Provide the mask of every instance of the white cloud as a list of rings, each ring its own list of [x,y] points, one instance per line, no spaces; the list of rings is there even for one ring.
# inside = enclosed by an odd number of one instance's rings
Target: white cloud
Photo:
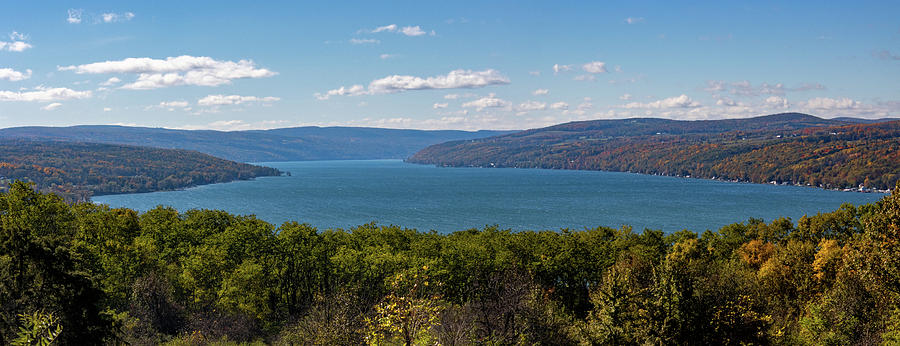
[[[565,102],[557,102],[550,105],[550,108],[556,110],[566,110],[569,108],[569,104]]]
[[[554,64],[552,70],[553,68],[554,73],[569,71],[573,68],[572,67],[571,65],[566,65]]]
[[[509,79],[492,69],[482,71],[462,70],[453,70],[446,75],[423,78],[412,76],[394,75],[375,80],[369,83],[368,87],[357,85],[330,90],[324,93],[316,93],[315,97],[320,100],[326,100],[332,96],[348,96],[386,94],[414,90],[473,88],[478,88],[491,85],[508,84]]]
[[[39,87],[29,91],[20,91],[16,92],[12,91],[0,91],[0,101],[44,102],[48,102],[60,100],[75,99],[83,99],[92,97],[92,91],[77,91],[66,88],[51,88]]]
[[[263,102],[275,102],[281,99],[277,97],[259,97],[253,96],[227,95],[209,95],[197,101],[198,105],[205,106],[235,105],[244,103]]]
[[[549,94],[549,90],[547,89],[537,89],[532,92],[532,95],[537,96],[541,95],[545,95]]]
[[[355,44],[359,45],[364,44],[379,44],[381,40],[373,39],[363,39],[353,38],[349,40],[351,44]]]
[[[28,49],[34,46],[24,41],[28,40],[28,36],[18,32],[14,31],[8,35],[11,41],[9,42],[4,41],[0,41],[0,51],[21,52]]]
[[[607,71],[606,67],[604,62],[594,61],[582,65],[582,69],[586,72],[594,74],[601,73],[606,73]]]
[[[372,33],[377,33],[386,32],[399,33],[408,36],[422,36],[428,34],[419,26],[406,26],[402,28],[395,24],[392,24],[379,27],[367,32]],[[434,36],[436,32],[431,31],[430,35]]]
[[[619,107],[630,109],[639,108],[655,109],[672,108],[689,108],[700,107],[699,103],[694,101],[686,95],[683,94],[679,96],[668,98],[647,103],[632,102]]]
[[[17,41],[23,41],[28,40],[28,36],[24,34],[14,31],[13,32],[9,34],[10,40]]]
[[[458,94],[448,94],[443,96],[444,99],[453,100],[457,99],[461,96]]]
[[[97,14],[85,13],[83,9],[70,9],[66,12],[68,13],[67,22],[71,24],[81,24],[87,18],[88,22],[93,24],[125,22],[134,19],[136,15],[132,12],[115,13],[111,12]]]
[[[426,35],[426,32],[421,29],[420,26],[406,26],[408,27],[404,27],[399,31],[403,34],[407,36],[417,36]]]
[[[122,80],[116,77],[111,77],[106,81],[102,83],[100,83],[100,85],[107,86],[109,86],[120,83],[121,81]]]
[[[586,114],[592,109],[593,109],[593,103],[591,102],[591,98],[587,97],[585,97],[582,103],[581,103],[577,106],[575,110],[570,111],[566,111],[567,113],[570,112],[574,114],[582,116]]]
[[[285,120],[267,120],[251,123],[236,119],[234,120],[222,120],[203,125],[193,125],[181,127],[183,129],[192,130],[203,129],[225,131],[258,130],[270,129],[289,126],[293,123]]]
[[[62,103],[51,103],[41,108],[43,110],[48,111],[52,111],[62,106]]]
[[[125,12],[121,14],[115,13],[104,13],[100,15],[100,17],[104,23],[109,23],[129,21],[135,17],[134,13],[130,12]]]
[[[786,98],[778,96],[771,96],[765,99],[765,104],[773,108],[787,108],[791,105],[790,104]]]
[[[450,105],[447,103],[434,103],[433,105],[433,109],[443,109],[448,107]]]
[[[711,93],[715,98],[718,94],[726,92],[732,95],[745,97],[767,95],[784,96],[786,92],[797,92],[815,90],[824,90],[827,88],[823,85],[818,83],[804,83],[797,87],[790,88],[781,83],[777,83],[771,84],[764,82],[758,85],[753,84],[747,80],[734,82],[730,82],[713,80],[709,80],[704,90]]]
[[[104,112],[108,112],[112,111],[112,108],[108,107],[104,107],[103,110]]]
[[[489,96],[461,104],[463,108],[475,108],[477,112],[487,108],[497,108],[508,107],[512,104],[508,101],[495,97],[495,94],[489,94]]]
[[[81,9],[69,9],[68,11],[68,15],[67,22],[71,24],[80,24],[82,21],[82,16],[83,10]]]
[[[537,71],[529,71],[528,73],[533,76],[539,76],[541,75],[541,71],[535,70]]]
[[[517,106],[517,110],[522,111],[534,111],[545,110],[547,109],[547,105],[545,102],[531,101],[527,101],[522,103]]]
[[[629,17],[625,19],[625,22],[628,24],[636,24],[645,22],[645,18],[641,17]]]
[[[723,98],[719,98],[716,102],[716,105],[720,106],[733,107],[741,107],[745,105],[742,103],[726,97],[721,97]]]
[[[24,72],[16,71],[12,69],[8,68],[0,68],[0,80],[14,81],[21,81],[30,78],[32,74],[32,70],[28,69]]]
[[[632,99],[634,97],[630,94],[626,93],[619,97],[620,100],[627,101]]]
[[[583,75],[579,75],[574,77],[573,79],[577,81],[595,81],[596,79],[596,77],[594,75],[590,74],[587,74]]]
[[[176,107],[181,108],[185,108],[189,106],[189,103],[186,101],[169,101],[167,102],[165,101],[160,103],[158,107],[163,108],[172,108]]]
[[[382,54],[378,57],[380,57],[380,59],[385,60],[389,59],[394,58],[397,56],[393,54],[388,54],[384,53],[386,54]]]
[[[141,58],[129,58],[122,60],[100,62],[82,65],[60,66],[57,70],[64,71],[74,71],[78,74],[128,73],[139,74],[138,79],[134,82],[123,86],[122,88],[140,90],[182,85],[216,86],[224,84],[230,84],[233,79],[270,77],[278,74],[265,68],[257,68],[254,62],[250,60],[230,61],[221,61],[206,57],[180,56],[163,59]]]
[[[391,24],[385,26],[379,27],[371,31],[372,33],[387,32],[394,32],[397,30],[398,26],[395,24]]]
[[[832,98],[814,98],[807,101],[804,105],[808,108],[826,110],[846,110],[859,108],[863,105],[858,101],[847,98],[834,99]]]

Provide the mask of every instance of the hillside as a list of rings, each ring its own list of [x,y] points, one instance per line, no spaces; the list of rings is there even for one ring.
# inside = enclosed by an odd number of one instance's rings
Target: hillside
[[[39,190],[53,192],[74,200],[85,200],[93,195],[145,192],[177,189],[199,185],[249,179],[261,176],[276,176],[282,174],[276,169],[229,161],[193,151],[91,143],[15,140],[0,140],[0,190],[5,189],[10,181],[19,180],[34,182]]]
[[[513,131],[436,131],[343,127],[303,127],[246,131],[179,130],[156,128],[113,126],[95,126],[49,127],[23,127],[0,129],[0,139],[33,139],[135,145],[163,148],[193,150],[230,160],[245,162],[291,161],[349,159],[394,159],[405,158],[430,145],[448,141],[473,139],[505,134]]]
[[[853,188],[862,185],[868,188],[890,189],[900,176],[900,121],[877,122],[869,124],[816,117],[797,113],[786,113],[746,119],[700,121],[681,121],[646,118],[576,122],[477,140],[449,142],[429,147],[412,156],[408,162],[452,166],[503,167],[603,170],[768,183],[772,182],[818,186],[828,188]]]

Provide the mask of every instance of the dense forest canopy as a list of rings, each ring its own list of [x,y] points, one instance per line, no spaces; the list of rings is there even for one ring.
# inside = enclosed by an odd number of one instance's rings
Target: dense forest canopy
[[[276,226],[249,216],[237,216],[214,210],[193,210],[183,213],[162,206],[144,213],[87,203],[68,204],[54,194],[43,194],[18,181],[0,196],[0,344],[19,338],[19,327],[38,325],[39,333],[59,331],[55,339],[65,344],[132,343],[268,342],[282,344],[674,344],[679,345],[798,344],[802,345],[897,344],[900,334],[900,189],[876,203],[860,206],[845,205],[833,212],[768,222],[755,219],[699,234],[683,231],[670,234],[649,230],[634,232],[630,228],[513,232],[490,227],[443,235],[391,226],[364,225],[346,230],[318,230],[306,224],[291,222]]]
[[[21,140],[0,140],[0,190],[5,189],[9,181],[18,180],[34,182],[39,190],[58,193],[69,199],[84,200],[93,195],[146,192],[177,189],[199,185],[249,179],[262,176],[274,176],[282,173],[275,169],[230,161],[193,151],[90,143]]]
[[[84,142],[145,146],[161,148],[193,150],[230,160],[241,162],[260,162],[351,159],[403,159],[430,145],[455,140],[472,139],[506,134],[514,131],[478,131],[390,129],[357,127],[303,127],[241,131],[185,130],[104,125],[86,125],[67,127],[23,127],[0,129],[0,139],[27,139]]]
[[[449,142],[428,147],[409,158],[409,162],[453,166],[540,168],[604,170],[769,183],[807,185],[828,188],[847,188],[890,189],[900,178],[900,121],[892,121],[858,124],[794,113],[788,113],[755,118],[705,121],[682,121],[655,119],[602,120],[570,123],[508,135],[475,140]]]

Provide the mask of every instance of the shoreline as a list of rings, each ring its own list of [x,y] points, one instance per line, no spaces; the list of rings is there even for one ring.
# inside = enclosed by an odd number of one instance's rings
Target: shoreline
[[[479,168],[490,169],[497,168],[534,169],[559,170],[611,172],[637,174],[655,176],[660,176],[680,178],[709,180],[727,182],[766,185],[787,186],[806,187],[830,191],[866,193],[877,193],[890,195],[893,189],[879,189],[862,187],[850,188],[834,188],[822,186],[816,186],[809,184],[792,183],[771,181],[769,182],[759,182],[747,181],[717,177],[706,178],[689,175],[684,176],[680,175],[676,175],[627,171],[587,169],[554,168],[534,167],[512,167],[489,165],[491,166],[478,166],[474,165],[464,166],[419,162],[411,161],[404,159],[403,162],[412,164],[427,165],[431,165],[441,168]]]

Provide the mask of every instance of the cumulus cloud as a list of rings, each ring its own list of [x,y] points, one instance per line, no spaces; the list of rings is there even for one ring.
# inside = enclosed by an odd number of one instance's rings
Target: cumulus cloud
[[[641,17],[629,17],[625,19],[625,22],[628,24],[636,24],[645,22],[645,18]]]
[[[585,97],[582,103],[581,103],[577,106],[575,110],[567,111],[573,113],[573,114],[582,115],[582,116],[586,114],[592,109],[593,109],[593,104],[591,98],[587,97]]]
[[[257,68],[254,62],[250,60],[230,61],[222,61],[207,57],[186,56],[170,57],[165,59],[139,58],[129,58],[122,60],[100,62],[82,65],[60,66],[57,70],[64,71],[73,71],[78,74],[97,74],[122,73],[139,74],[137,80],[121,87],[125,89],[143,90],[182,85],[217,86],[224,84],[230,84],[233,79],[270,77],[278,74],[265,68]]]
[[[420,26],[406,26],[408,27],[404,27],[399,31],[403,34],[407,36],[419,36],[424,35],[427,33],[421,29]]]
[[[104,23],[109,23],[129,21],[135,17],[134,13],[130,12],[125,12],[120,14],[116,13],[101,13],[100,17]]]
[[[682,95],[668,98],[647,103],[634,102],[619,106],[628,109],[634,109],[638,108],[643,109],[652,109],[675,108],[689,108],[700,107],[699,103],[694,101],[683,93]]]
[[[68,15],[67,22],[71,24],[79,24],[82,22],[82,18],[83,10],[81,9],[69,9],[68,11]]]
[[[53,88],[39,87],[29,91],[0,91],[0,101],[44,102],[50,102],[59,100],[80,99],[90,98],[92,95],[92,91],[77,91],[66,88]]]
[[[237,105],[244,103],[263,102],[272,102],[279,101],[280,98],[271,96],[267,97],[246,96],[234,95],[209,95],[197,101],[198,105],[205,106]]]
[[[376,33],[386,32],[397,33],[402,34],[408,36],[422,36],[428,34],[419,26],[408,26],[400,27],[394,23],[389,25],[381,26],[367,32]],[[435,34],[432,30],[431,34],[432,36]]]
[[[458,94],[447,94],[443,96],[444,99],[453,100],[457,99],[461,96]]]
[[[433,105],[433,109],[443,109],[448,107],[450,105],[447,103],[434,103]]]
[[[550,94],[548,89],[537,89],[532,92],[532,95],[537,96]]]
[[[619,97],[620,100],[626,101],[631,100],[633,96],[630,94],[626,93]]]
[[[25,42],[28,38],[28,36],[18,32],[14,31],[9,34],[10,41],[0,41],[0,51],[19,52],[23,52],[23,51],[33,47],[30,43]]]
[[[606,65],[604,62],[594,61],[593,62],[589,62],[583,65],[582,64],[582,69],[586,72],[594,74],[600,73],[604,73],[608,72],[605,66]]]
[[[527,101],[522,103],[517,106],[517,110],[522,111],[534,111],[545,110],[547,109],[547,105],[545,102],[531,101]]]
[[[572,67],[571,65],[566,65],[554,64],[552,68],[555,74],[556,73],[569,71],[573,68]]]
[[[48,111],[52,111],[62,106],[62,103],[54,102],[56,103],[51,103],[41,108],[43,110]]]
[[[100,85],[107,86],[109,86],[120,83],[122,80],[116,77],[111,77],[106,81],[102,83],[100,83]]]
[[[349,40],[351,44],[361,45],[364,44],[379,44],[381,40],[373,39],[365,39],[353,38]]]
[[[28,69],[24,72],[16,71],[12,69],[8,68],[0,68],[0,80],[14,81],[21,81],[30,78],[32,74],[32,70]]]
[[[775,108],[787,108],[791,105],[790,104],[786,98],[779,96],[771,96],[765,99],[765,104],[770,107]]]
[[[492,69],[482,71],[462,70],[453,70],[446,75],[423,78],[414,76],[395,75],[373,80],[367,87],[356,85],[330,90],[324,93],[316,93],[315,97],[320,100],[326,100],[333,96],[351,96],[385,94],[414,90],[473,88],[478,88],[492,85],[509,84],[509,79]]]
[[[826,110],[846,110],[859,108],[863,105],[858,101],[848,98],[832,99],[834,98],[814,98],[807,101],[805,105],[808,108]]]
[[[716,102],[716,105],[720,106],[733,107],[737,107],[744,106],[742,103],[726,97],[721,97],[723,98],[719,98]]]
[[[475,108],[477,112],[487,108],[497,108],[508,107],[512,104],[510,102],[496,97],[495,94],[489,94],[489,96],[478,99],[468,102],[462,104],[462,107],[467,108]]]
[[[550,105],[550,108],[556,110],[566,110],[569,108],[569,104],[565,102],[557,102]]]

